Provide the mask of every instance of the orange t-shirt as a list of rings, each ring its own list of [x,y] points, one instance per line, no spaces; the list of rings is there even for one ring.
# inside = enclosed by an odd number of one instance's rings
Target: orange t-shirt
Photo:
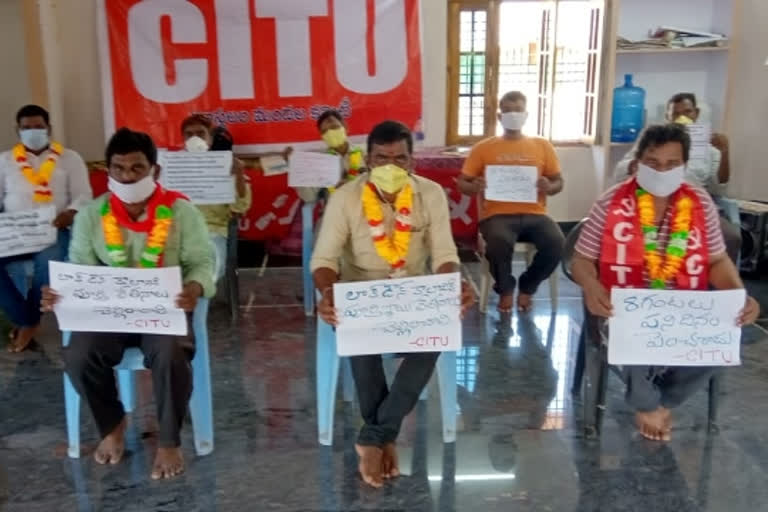
[[[473,147],[465,161],[462,171],[464,175],[473,177],[485,175],[485,168],[489,165],[534,166],[538,169],[538,175],[550,177],[560,174],[560,164],[553,146],[548,140],[534,137],[526,137],[516,140],[511,140],[500,137],[491,137],[480,142]],[[481,200],[480,219],[501,214],[546,214],[546,194],[539,193],[537,203],[528,203],[491,201]]]

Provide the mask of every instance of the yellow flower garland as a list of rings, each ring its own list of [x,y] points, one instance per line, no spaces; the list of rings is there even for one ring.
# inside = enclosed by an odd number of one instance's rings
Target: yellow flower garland
[[[406,185],[399,193],[395,202],[396,221],[392,237],[387,237],[383,223],[384,218],[380,200],[374,187],[369,183],[363,188],[362,199],[363,211],[369,226],[377,254],[381,257],[394,269],[398,269],[404,266],[410,243],[411,235],[411,217],[413,202],[413,191],[410,184]]]
[[[53,201],[53,196],[50,186],[50,180],[55,169],[59,157],[63,151],[63,146],[58,143],[54,142],[50,144],[48,156],[37,171],[29,164],[26,154],[26,149],[23,144],[19,143],[13,147],[12,152],[14,159],[20,167],[22,173],[27,181],[35,187],[33,198],[35,202],[42,203],[47,203]]]
[[[669,240],[664,257],[658,252],[657,247],[658,228],[655,223],[655,208],[652,196],[642,189],[638,189],[637,193],[639,218],[644,238],[644,259],[651,283],[651,287],[663,289],[667,282],[675,278],[682,267],[687,250],[688,238],[692,221],[693,200],[686,196],[679,197],[675,204],[675,213],[670,230]]]
[[[172,223],[173,211],[163,204],[156,207],[152,227],[147,237],[146,245],[141,255],[138,266],[144,268],[155,268],[159,266]],[[117,217],[112,213],[108,199],[102,207],[102,227],[108,254],[114,266],[122,267],[126,265],[128,259]]]

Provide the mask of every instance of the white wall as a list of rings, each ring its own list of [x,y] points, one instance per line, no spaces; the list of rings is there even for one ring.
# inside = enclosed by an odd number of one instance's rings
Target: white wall
[[[15,114],[22,105],[33,101],[30,94],[26,60],[26,51],[24,43],[24,28],[22,21],[21,0],[0,0],[0,66],[4,71],[0,96],[0,150],[4,150],[16,142],[17,138],[15,132]]]

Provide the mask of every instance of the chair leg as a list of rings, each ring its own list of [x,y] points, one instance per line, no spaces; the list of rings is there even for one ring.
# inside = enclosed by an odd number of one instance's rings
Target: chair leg
[[[549,276],[550,296],[552,313],[557,312],[558,308],[559,294],[559,273],[557,269]]]
[[[573,379],[571,391],[572,395],[579,395],[582,389],[582,384],[585,366],[585,358],[586,350],[585,352],[586,336],[586,325],[582,325],[581,332],[579,336]]]
[[[443,432],[443,437],[444,443],[454,443],[456,440],[457,418],[457,371],[456,364],[457,352],[443,352],[438,359],[437,366],[442,414]]]
[[[600,349],[593,346],[585,346],[585,363],[583,409],[583,416],[585,437],[591,439],[599,436],[599,415],[598,410],[601,405],[600,396],[600,388],[602,368]]]
[[[487,311],[487,306],[488,304],[492,278],[488,261],[483,257],[481,260],[481,278],[478,307],[479,311],[484,315]]]
[[[68,439],[68,456],[71,458],[80,458],[80,396],[74,388],[67,374],[64,372],[63,379],[65,406],[65,410]]]
[[[710,378],[709,387],[709,395],[708,399],[709,405],[707,430],[709,434],[716,434],[719,432],[719,428],[717,424],[718,414],[719,397],[721,390],[720,375],[715,375]]]
[[[340,363],[343,367],[342,372],[342,380],[343,400],[349,403],[354,402],[355,396],[355,383],[351,368],[351,364],[349,358],[345,357]]]
[[[136,383],[134,371],[130,370],[117,370],[119,387],[120,398],[126,413],[132,413],[136,407]]]
[[[333,442],[333,431],[336,395],[340,362],[340,358],[337,354],[335,336],[332,327],[318,318],[317,339],[316,372],[317,413],[318,417],[318,438],[320,445],[331,446]]]
[[[210,369],[210,357],[207,343],[203,349],[197,349],[193,363],[193,390],[190,401],[190,414],[192,423],[195,448],[198,456],[204,456],[210,454],[214,448],[214,436],[212,392]]]
[[[607,385],[609,374],[609,368],[605,346],[599,349],[600,355],[600,373],[598,383],[598,398],[596,412],[596,424],[598,437],[602,432],[603,420],[605,415],[606,405]]]
[[[302,270],[303,292],[305,315],[311,317],[314,313],[314,287],[312,277],[310,270],[310,263],[313,245],[313,221],[314,203],[308,203],[303,205],[301,210],[302,216]]]

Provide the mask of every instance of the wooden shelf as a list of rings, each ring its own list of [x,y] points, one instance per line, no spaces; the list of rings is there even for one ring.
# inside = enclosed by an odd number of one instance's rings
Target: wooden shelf
[[[656,54],[691,53],[702,53],[725,52],[729,50],[729,46],[713,47],[709,47],[700,47],[678,48],[651,48],[629,49],[617,49],[615,54]]]

